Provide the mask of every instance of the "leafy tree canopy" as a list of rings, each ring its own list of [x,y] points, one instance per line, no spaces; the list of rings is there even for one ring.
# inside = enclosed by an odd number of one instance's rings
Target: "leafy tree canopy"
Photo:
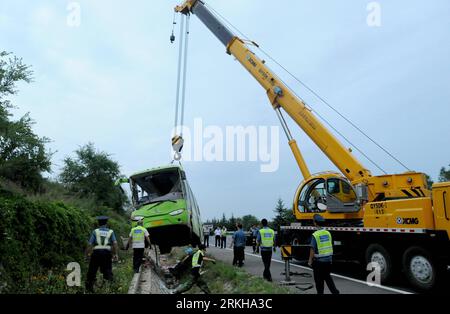
[[[439,181],[442,182],[450,181],[450,169],[447,170],[444,166],[443,168],[441,168],[439,177]]]
[[[42,187],[43,181],[42,172],[50,172],[51,168],[51,152],[47,151],[45,146],[50,140],[45,137],[39,137],[33,132],[32,127],[34,123],[28,113],[16,121],[12,121],[9,109],[13,108],[12,102],[7,98],[18,93],[17,84],[22,81],[28,83],[32,81],[32,72],[28,66],[23,63],[21,58],[13,57],[8,53],[3,51],[0,54],[0,176],[12,181],[20,185],[25,188],[35,191],[39,191]]]
[[[94,144],[90,143],[75,151],[76,158],[68,157],[64,159],[64,165],[60,177],[60,181],[72,192],[81,197],[93,197],[100,206],[105,206],[121,211],[128,200],[122,190],[115,186],[115,181],[121,177],[120,168],[119,164],[111,159],[107,153],[95,150]]]

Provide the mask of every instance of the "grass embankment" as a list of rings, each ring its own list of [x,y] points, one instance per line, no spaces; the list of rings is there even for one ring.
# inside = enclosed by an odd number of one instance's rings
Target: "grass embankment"
[[[217,261],[216,264],[209,262],[204,262],[204,273],[202,278],[207,282],[209,288],[213,294],[289,294],[293,292],[288,289],[280,286],[275,283],[268,282],[262,278],[251,275],[243,269],[232,266],[221,261]],[[195,285],[191,290],[186,293],[190,294],[195,294],[204,293]],[[171,253],[179,259],[183,254],[183,250],[178,250],[178,249]],[[189,279],[190,273],[188,272],[181,278],[180,282],[182,283]]]
[[[69,272],[61,268],[56,268],[32,275],[30,280],[25,281],[23,285],[14,289],[13,292],[19,293],[42,294],[82,294],[86,293],[84,287],[86,271],[87,271],[87,263],[81,264],[82,272],[81,287],[69,287],[66,283],[66,279]],[[134,274],[132,267],[132,255],[128,252],[119,252],[119,262],[113,263],[114,282],[104,281],[99,271],[97,274],[97,278],[94,290],[94,294],[126,294]]]
[[[133,277],[134,273],[132,265],[132,252],[128,251],[120,251],[119,254],[119,262],[113,263],[113,269],[114,281],[111,283],[107,281],[104,281],[99,271],[97,277],[97,282],[93,293],[100,294],[124,294],[128,293],[129,286]]]
[[[43,294],[64,293],[84,293],[84,286],[88,265],[84,258],[84,253],[89,235],[96,226],[95,216],[105,214],[111,217],[109,224],[115,232],[121,246],[121,236],[127,236],[129,231],[129,222],[127,217],[114,212],[107,208],[96,208],[87,200],[72,198],[65,198],[63,193],[47,194],[37,196],[27,195],[19,190],[11,189],[0,181],[0,293],[39,293]],[[115,279],[112,284],[108,283],[99,286],[96,293],[126,293],[133,274],[132,270],[130,253],[120,252],[120,263],[113,264]],[[72,262],[79,263],[81,270],[81,287],[69,287],[66,283],[67,275],[71,272],[66,270],[67,264]],[[55,188],[49,190],[55,193]]]

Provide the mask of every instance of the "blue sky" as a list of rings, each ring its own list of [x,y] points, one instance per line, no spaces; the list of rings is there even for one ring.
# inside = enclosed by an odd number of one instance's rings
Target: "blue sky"
[[[94,142],[98,148],[110,153],[122,166],[123,173],[127,174],[169,162],[170,134],[173,122],[176,83],[177,45],[169,42],[174,7],[178,1],[144,1],[80,0],[81,22],[79,27],[69,27],[66,22],[68,1],[48,1],[2,0],[0,4],[0,48],[23,58],[24,62],[33,66],[34,83],[20,86],[20,94],[12,100],[20,108],[14,111],[17,117],[28,111],[36,121],[35,130],[39,135],[51,138],[50,149],[57,151],[53,160],[54,176],[59,172],[63,158],[87,142]],[[422,1],[377,1],[381,6],[381,27],[369,27],[366,22],[368,1],[328,1],[282,0],[274,2],[259,0],[211,0],[207,2],[295,74],[387,148],[412,169],[428,173],[436,180],[440,167],[450,164],[450,18],[450,3],[446,0]],[[207,124],[221,127],[237,125],[278,126],[278,121],[261,88],[235,60],[226,54],[222,45],[194,16],[191,20],[191,33],[185,122],[189,127],[198,116]],[[191,184],[205,218],[219,217],[224,213],[239,216],[246,214],[270,217],[278,196],[290,206],[296,187],[302,179],[283,135],[280,133],[280,168],[275,173],[261,173],[259,162],[188,162],[184,164]],[[309,93],[274,65],[268,64],[295,89],[298,94],[389,172],[396,173],[404,170],[356,132]],[[288,122],[312,171],[316,172],[335,168],[293,122]],[[361,161],[377,175],[378,171],[361,156]]]

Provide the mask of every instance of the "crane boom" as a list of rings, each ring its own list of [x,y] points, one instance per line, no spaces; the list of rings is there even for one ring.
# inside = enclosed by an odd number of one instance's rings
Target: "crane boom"
[[[175,8],[176,12],[187,14],[194,13],[219,40],[226,48],[228,54],[233,55],[248,71],[260,84],[265,90],[274,109],[282,108],[302,129],[343,174],[346,177],[352,182],[359,182],[368,180],[371,174],[355,157],[350,150],[343,146],[341,142],[325,127],[305,104],[305,103],[294,94],[268,67],[249,47],[242,39],[232,33],[205,5],[201,0],[187,0],[181,5]],[[309,176],[309,171],[294,140],[291,137],[289,144],[306,180]]]

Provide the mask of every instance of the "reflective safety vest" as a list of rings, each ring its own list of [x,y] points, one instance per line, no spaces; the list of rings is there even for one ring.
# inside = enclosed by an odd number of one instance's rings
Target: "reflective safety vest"
[[[200,264],[199,262],[199,258],[201,254],[202,258],[204,255],[203,251],[201,250],[199,250],[193,255],[192,260],[192,266],[193,268],[197,268],[201,267],[203,263],[203,258],[201,262]]]
[[[107,250],[111,250],[111,245],[109,245],[109,242],[111,237],[113,233],[113,230],[105,230],[97,229],[93,232],[95,232],[96,240],[97,245],[94,246],[94,250],[98,250],[100,249]],[[104,239],[103,243],[101,242],[102,236]]]
[[[131,229],[132,239],[133,243],[145,243],[145,233],[146,229],[145,228],[141,226],[138,226]]]
[[[332,237],[329,231],[325,230],[317,230],[317,231],[313,233],[313,237],[315,238],[317,246],[318,253],[313,255],[317,258],[332,256],[333,254],[333,250]]]
[[[261,228],[259,231],[259,232],[261,236],[261,247],[273,247],[274,243],[275,234],[274,230],[273,230],[269,228]]]

